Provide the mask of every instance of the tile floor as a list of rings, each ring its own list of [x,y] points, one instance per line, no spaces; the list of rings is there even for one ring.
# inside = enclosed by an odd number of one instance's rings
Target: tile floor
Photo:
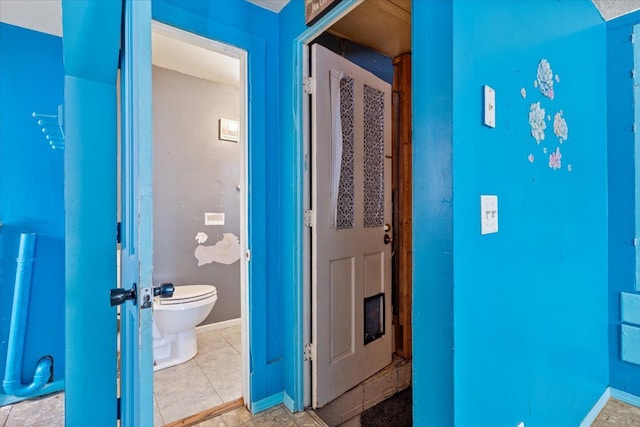
[[[241,326],[235,326],[227,328],[197,334],[198,346],[198,353],[195,358],[185,363],[154,372],[154,427],[163,425],[189,416],[241,397]]]
[[[326,427],[327,425],[313,411],[309,410],[292,414],[284,405],[279,405],[256,415],[252,415],[245,407],[233,410],[196,425],[196,427],[268,427]]]
[[[609,427],[613,426],[630,427],[640,427],[640,408],[626,404],[611,397],[592,425],[592,427]]]

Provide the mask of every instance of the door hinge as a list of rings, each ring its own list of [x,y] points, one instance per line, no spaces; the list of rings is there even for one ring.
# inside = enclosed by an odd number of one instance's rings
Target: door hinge
[[[121,398],[118,397],[116,400],[116,412],[117,420],[121,420]]]
[[[249,262],[251,259],[251,253],[250,249],[247,249],[244,254],[245,260],[245,261]]]
[[[121,244],[121,232],[122,226],[121,222],[117,222],[116,231],[116,242],[117,244]]]
[[[315,344],[311,343],[307,343],[304,347],[304,361],[315,360],[316,358],[316,348]]]
[[[303,90],[305,94],[310,95],[314,93],[315,89],[315,79],[312,77],[308,76],[303,78]]]
[[[316,223],[316,220],[315,215],[313,210],[306,210],[304,213],[303,219],[304,227],[315,227]]]

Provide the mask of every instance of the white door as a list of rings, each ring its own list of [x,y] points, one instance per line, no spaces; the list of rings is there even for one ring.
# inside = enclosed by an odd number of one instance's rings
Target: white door
[[[391,363],[392,354],[391,301],[391,245],[385,235],[391,236],[388,224],[392,224],[391,195],[391,86],[372,74],[319,45],[312,45],[312,70],[315,86],[312,96],[312,209],[315,219],[312,230],[312,341],[315,345],[312,373],[312,395],[314,408],[324,405]]]

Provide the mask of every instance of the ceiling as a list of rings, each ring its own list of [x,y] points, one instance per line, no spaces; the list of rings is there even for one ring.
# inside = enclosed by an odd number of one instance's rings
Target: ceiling
[[[615,18],[640,9],[640,0],[592,0],[602,16],[606,20],[610,20]]]
[[[288,4],[290,0],[247,0],[247,1],[256,5],[272,11],[277,13]]]
[[[199,37],[185,34],[184,38],[174,34],[170,36],[165,32],[159,31],[155,26],[152,33],[152,64],[158,66],[207,80],[217,83],[240,87],[240,60],[197,44]],[[206,43],[206,39],[202,39],[202,44]]]
[[[331,33],[375,49],[388,56],[395,56],[410,49],[411,0],[365,0],[362,4],[330,28]],[[62,35],[61,0],[0,0],[0,21],[11,24],[58,36]],[[640,9],[640,0],[592,0],[606,21]],[[290,0],[246,0],[252,3],[278,13]],[[180,54],[181,47],[176,51],[176,46],[166,46],[167,51],[173,55]],[[221,76],[217,77],[202,77],[228,82],[231,76]],[[155,56],[162,64],[166,59],[162,52]],[[186,73],[200,76],[201,72],[192,70]],[[206,59],[203,62],[211,66],[213,59]]]
[[[373,49],[389,57],[394,57],[411,50],[411,0],[366,0],[335,24],[328,31],[333,35]]]
[[[0,21],[10,24],[58,36],[62,36],[62,21],[61,0],[0,0]]]

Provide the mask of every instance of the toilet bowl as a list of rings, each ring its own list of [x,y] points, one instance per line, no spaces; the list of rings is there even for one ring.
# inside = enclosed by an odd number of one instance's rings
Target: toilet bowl
[[[207,285],[185,285],[176,286],[172,297],[166,298],[155,297],[153,308],[154,371],[162,369],[188,361],[197,354],[197,345],[195,327],[208,316],[217,300],[217,292],[215,286]]]

